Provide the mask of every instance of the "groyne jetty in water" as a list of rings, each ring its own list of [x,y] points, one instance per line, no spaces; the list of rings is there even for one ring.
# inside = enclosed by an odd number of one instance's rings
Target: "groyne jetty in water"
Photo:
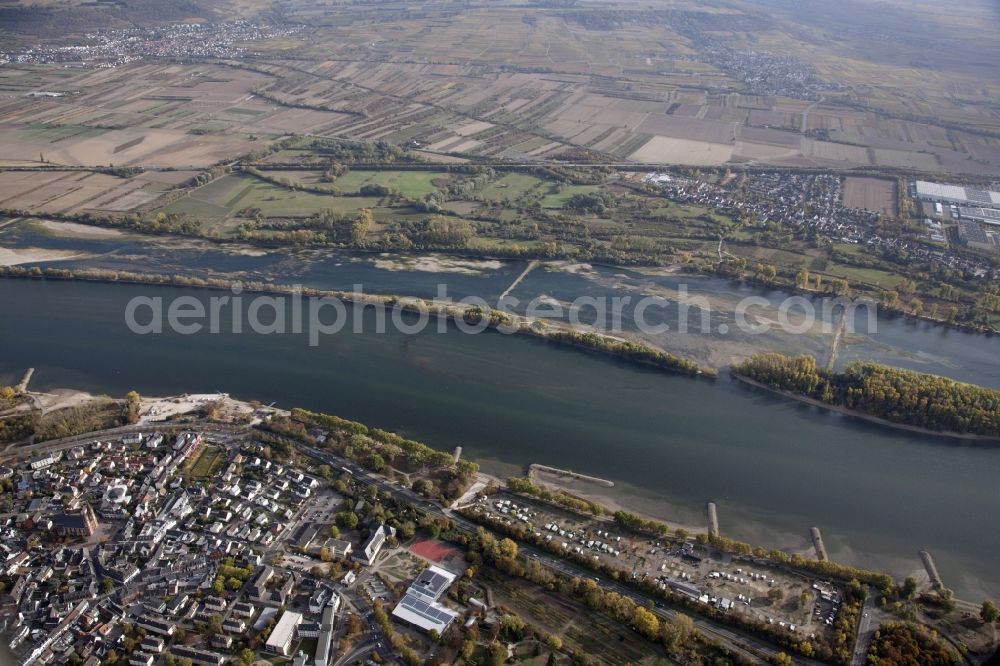
[[[539,464],[531,464],[528,468],[528,478],[533,479],[536,472],[542,472],[562,477],[566,477],[607,487],[614,487],[615,483],[613,481],[558,468]]]

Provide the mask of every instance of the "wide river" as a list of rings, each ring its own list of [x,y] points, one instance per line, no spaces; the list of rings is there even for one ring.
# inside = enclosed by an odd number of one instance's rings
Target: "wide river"
[[[125,304],[136,295],[209,298],[214,292],[78,282],[0,280],[0,383],[14,381],[27,365],[36,367],[33,390],[72,386],[120,396],[132,388],[149,395],[226,391],[238,397],[325,411],[397,431],[445,450],[462,444],[466,455],[500,471],[538,461],[618,480],[620,491],[661,503],[667,516],[686,524],[704,524],[704,502],[717,501],[723,533],[762,545],[805,550],[809,526],[820,526],[833,559],[905,575],[919,570],[918,548],[932,551],[945,582],[964,598],[1000,597],[1000,531],[995,528],[1000,509],[1000,449],[905,434],[762,394],[722,378],[716,382],[671,375],[517,336],[448,332],[337,334],[310,348],[304,336],[235,335],[223,318],[222,333],[135,335],[124,325]],[[996,341],[969,336],[965,359],[951,363],[960,375],[976,375],[975,353],[982,356],[983,383],[996,384]],[[363,318],[370,331],[372,311]],[[912,334],[945,337],[917,330]]]

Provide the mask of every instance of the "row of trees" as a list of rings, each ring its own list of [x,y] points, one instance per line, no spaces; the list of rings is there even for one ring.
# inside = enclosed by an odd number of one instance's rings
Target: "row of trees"
[[[4,410],[12,408],[21,402],[22,398],[14,388],[9,386],[0,387],[0,410]]]
[[[119,228],[151,234],[167,234],[191,236],[201,235],[202,229],[201,221],[182,213],[167,213],[162,211],[151,217],[134,214],[119,216],[107,216],[88,212],[76,214],[46,213],[45,218],[61,221],[75,222],[89,225]],[[31,212],[26,210],[0,210],[0,217],[32,217]]]
[[[600,351],[623,358],[689,374],[714,376],[714,371],[700,366],[694,362],[657,349],[633,342],[616,340],[593,333],[581,333],[573,331],[555,331],[544,335],[548,339],[553,340]]]
[[[424,245],[450,247],[466,247],[475,235],[475,229],[471,223],[463,219],[448,217],[441,215],[434,215],[411,229],[411,235],[416,242]]]
[[[423,220],[394,226],[379,239],[368,241],[367,236],[376,223],[371,209],[362,208],[355,217],[325,209],[304,220],[267,219],[254,210],[255,219],[241,225],[237,231],[241,240],[296,245],[317,245],[332,244],[406,250],[416,247],[424,249],[459,249],[468,247],[476,232],[475,227],[468,220],[440,215],[433,215]],[[363,188],[379,188],[379,192],[370,191],[367,193],[381,196],[381,186],[374,185]]]
[[[586,213],[603,214],[609,207],[613,207],[616,203],[616,199],[610,194],[598,192],[591,193],[577,193],[568,198],[564,206],[565,209],[581,213]]]
[[[35,441],[44,441],[63,438],[133,423],[138,420],[139,395],[131,391],[124,401],[117,401],[105,398],[97,398],[81,404],[57,410],[43,415],[37,410],[18,413],[0,420],[0,443],[8,443],[33,437]]]
[[[614,519],[617,524],[623,528],[633,532],[649,534],[658,537],[665,535],[669,530],[668,526],[661,522],[644,518],[635,514],[619,510],[614,513]]]
[[[324,447],[377,473],[391,473],[393,469],[415,474],[419,477],[413,481],[413,489],[427,497],[439,497],[450,500],[460,497],[480,468],[477,464],[466,460],[455,462],[452,454],[434,449],[422,443],[407,439],[399,435],[334,416],[294,409],[290,420],[273,419],[270,428],[282,428],[283,432],[303,441],[315,443],[315,438],[308,433],[311,428],[320,428],[326,431]]]
[[[32,412],[30,413],[23,413],[2,419],[0,419],[0,444],[5,444],[22,440],[31,436],[37,428],[40,420],[38,412]]]
[[[582,514],[591,514],[595,516],[603,515],[604,507],[600,504],[571,495],[563,491],[552,492],[537,485],[527,478],[509,477],[506,481],[507,488],[512,491],[532,496],[547,502],[551,502]]]
[[[330,196],[348,196],[379,197],[392,196],[397,198],[401,196],[398,188],[376,183],[368,183],[363,185],[355,192],[345,192],[332,185],[320,185],[296,181],[284,176],[273,176],[267,171],[261,170],[251,166],[245,166],[244,172],[266,182],[294,191],[301,191]],[[322,181],[331,183],[349,170],[346,166],[339,164],[334,164],[322,174]]]
[[[376,221],[370,208],[362,208],[354,217],[328,209],[324,209],[305,220],[270,220],[257,213],[254,220],[242,224],[238,229],[238,236],[242,240],[298,245],[311,245],[332,243],[346,245],[362,245]]]
[[[305,148],[310,152],[322,155],[336,162],[343,162],[350,163],[354,162],[367,163],[371,162],[386,163],[401,161],[409,161],[412,157],[402,148],[385,140],[373,141],[354,141],[346,139],[326,137],[318,137],[310,139]]]
[[[939,376],[898,369],[870,362],[853,362],[841,374],[818,369],[814,356],[789,357],[778,353],[757,354],[733,368],[733,372],[775,389],[793,393],[895,422],[936,431],[973,434],[988,437],[1000,437],[1000,391],[958,382]]]

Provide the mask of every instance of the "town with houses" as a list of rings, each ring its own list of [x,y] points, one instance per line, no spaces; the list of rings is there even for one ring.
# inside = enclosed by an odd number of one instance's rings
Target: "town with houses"
[[[757,173],[718,184],[654,172],[644,176],[644,182],[661,188],[667,197],[678,202],[702,205],[737,219],[744,219],[750,228],[766,228],[769,223],[801,231],[814,240],[862,245],[872,250],[872,254],[901,254],[913,260],[938,263],[951,270],[965,272],[978,278],[998,279],[1000,272],[994,261],[962,251],[967,248],[1000,253],[1000,192],[917,181],[908,184],[909,194],[920,207],[920,214],[924,218],[925,232],[919,235],[885,231],[884,217],[877,211],[844,206],[842,194],[843,178],[833,174],[814,174],[774,171]]]
[[[738,50],[717,43],[712,40],[705,40],[702,44],[701,56],[720,69],[743,83],[747,93],[758,95],[781,95],[794,98],[813,99],[825,92],[840,90],[842,85],[821,81],[810,66],[794,57],[750,50]]]
[[[292,663],[325,666],[353,656],[359,661],[381,652],[391,660],[391,647],[372,620],[372,601],[388,600],[385,586],[369,571],[399,544],[396,528],[376,521],[365,509],[374,503],[361,499],[356,502],[331,490],[329,480],[293,466],[272,463],[260,447],[228,432],[185,431],[172,434],[146,430],[39,452],[1,470],[5,489],[0,549],[3,615],[10,648],[24,664],[181,663],[220,665],[286,656]],[[393,619],[416,632],[441,634],[464,614],[438,602],[457,577],[455,572],[415,559],[415,576],[392,610]],[[193,478],[203,464],[207,475]]]
[[[53,64],[65,66],[118,67],[148,58],[181,59],[196,57],[235,59],[244,57],[247,53],[246,43],[293,34],[300,29],[295,26],[276,27],[248,21],[178,24],[153,28],[138,27],[98,31],[85,35],[82,44],[63,45],[48,43],[41,43],[10,50],[0,48],[0,63],[29,64]]]

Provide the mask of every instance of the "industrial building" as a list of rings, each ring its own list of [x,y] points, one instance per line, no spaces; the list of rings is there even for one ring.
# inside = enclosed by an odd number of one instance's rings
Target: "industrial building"
[[[960,220],[958,225],[959,239],[969,246],[978,249],[995,251],[1000,250],[1000,235],[993,231],[987,232],[977,223],[969,220]]]
[[[922,181],[916,181],[910,186],[911,196],[922,201],[951,204],[962,206],[995,208],[1000,206],[1000,192]]]
[[[992,225],[1000,226],[1000,209],[993,208],[973,207],[964,207],[959,207],[959,215],[960,219]]]

